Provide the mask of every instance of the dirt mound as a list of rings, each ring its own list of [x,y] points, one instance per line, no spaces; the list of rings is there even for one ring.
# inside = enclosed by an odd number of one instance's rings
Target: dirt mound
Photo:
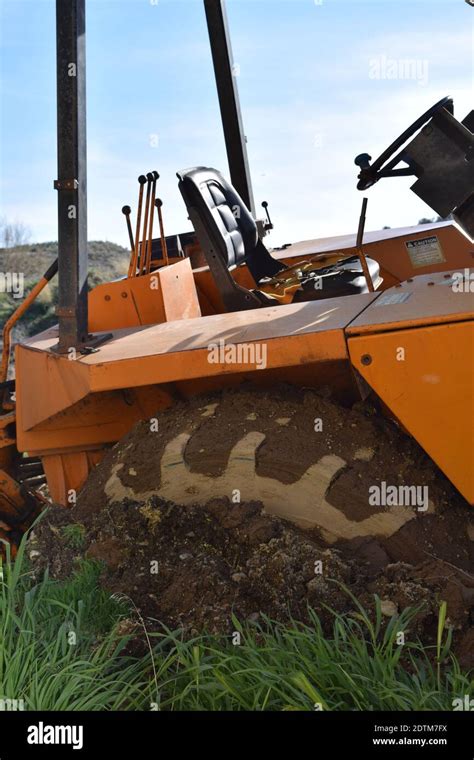
[[[232,614],[241,619],[259,619],[263,613],[277,620],[306,619],[308,604],[317,610],[325,624],[332,618],[327,607],[344,612],[354,607],[342,583],[370,607],[375,592],[381,597],[386,618],[408,605],[423,606],[415,625],[427,643],[435,640],[439,601],[448,601],[448,619],[453,628],[455,645],[467,666],[472,653],[469,637],[474,601],[472,518],[468,507],[419,447],[392,424],[374,415],[372,408],[342,409],[316,393],[284,388],[268,392],[247,390],[179,403],[150,421],[141,423],[111,450],[92,474],[73,509],[53,508],[35,531],[33,550],[39,567],[49,562],[56,578],[69,574],[77,558],[86,556],[104,561],[103,582],[110,591],[128,594],[152,629],[163,624],[192,632],[204,629],[227,634],[234,629]],[[370,505],[367,490],[383,481],[389,484],[429,486],[427,507]],[[278,517],[296,511],[299,525],[293,525]]]
[[[194,634],[203,630],[227,634],[236,628],[232,619],[262,621],[262,613],[276,620],[308,620],[307,606],[314,607],[329,630],[331,615],[328,608],[347,613],[355,608],[342,583],[368,607],[372,607],[374,592],[381,597],[386,618],[408,605],[422,606],[414,627],[407,635],[420,634],[426,643],[435,642],[438,607],[441,600],[448,600],[448,621],[454,628],[454,641],[465,666],[474,666],[469,640],[470,612],[474,603],[474,581],[469,574],[439,560],[429,559],[415,566],[401,562],[391,562],[383,548],[374,541],[367,541],[356,553],[347,548],[328,547],[278,518],[264,515],[260,504],[234,504],[217,499],[204,506],[182,507],[152,498],[144,503],[125,501],[85,517],[80,524],[75,511],[56,506],[39,525],[31,541],[30,550],[37,566],[44,568],[48,563],[53,577],[64,578],[70,574],[79,558],[88,557],[104,562],[102,582],[111,592],[128,595],[141,613],[149,630],[159,630],[162,624]]]
[[[145,504],[126,502],[115,505],[111,513],[99,513],[86,523],[87,545],[81,555],[105,561],[106,567],[104,581],[110,590],[128,594],[146,615],[170,626],[196,630],[206,627],[214,631],[231,631],[233,613],[242,619],[256,618],[263,612],[278,619],[287,619],[291,614],[305,619],[307,603],[337,602],[337,589],[328,589],[321,573],[316,574],[317,563],[321,561],[326,576],[344,582],[350,582],[351,568],[340,560],[337,553],[329,551],[300,535],[279,520],[262,515],[261,504],[234,505],[218,500],[205,505],[186,508],[162,502],[154,497]],[[52,570],[56,576],[67,576],[73,568],[77,552],[73,547],[65,548],[68,532],[63,528],[70,523],[70,515],[57,508],[46,525],[38,529],[38,541],[45,556],[53,557]]]

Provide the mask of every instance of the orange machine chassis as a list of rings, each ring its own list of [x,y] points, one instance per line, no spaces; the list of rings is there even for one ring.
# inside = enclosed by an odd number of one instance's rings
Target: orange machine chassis
[[[51,350],[58,340],[55,327],[16,347],[17,384],[16,393],[17,450],[41,457],[52,498],[61,504],[73,503],[77,492],[109,446],[121,438],[140,419],[149,418],[178,399],[236,384],[246,379],[265,384],[282,381],[309,386],[330,385],[339,399],[351,402],[371,387],[389,411],[420,444],[469,502],[474,503],[472,424],[474,405],[472,294],[468,270],[473,260],[473,244],[450,223],[366,234],[365,252],[379,262],[384,283],[379,292],[303,303],[272,306],[245,312],[225,313],[207,267],[192,270],[189,259],[182,259],[142,276],[99,285],[89,295],[91,333],[112,332],[112,338],[89,355],[59,355]],[[323,263],[355,253],[354,237],[300,243],[274,254],[290,265],[312,258]],[[218,344],[265,344],[266,366],[209,362],[209,345]],[[438,255],[431,261],[411,259],[408,243],[432,237],[438,241]],[[235,279],[252,288],[253,284],[246,266],[234,270]],[[453,276],[464,285],[455,289]]]

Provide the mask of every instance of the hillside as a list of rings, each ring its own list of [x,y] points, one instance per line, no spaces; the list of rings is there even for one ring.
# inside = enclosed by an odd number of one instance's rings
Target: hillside
[[[0,249],[0,274],[5,275],[11,274],[23,275],[25,296],[42,276],[57,256],[57,242],[48,242]],[[89,265],[89,287],[93,287],[99,283],[119,278],[126,274],[130,255],[128,250],[114,243],[103,241],[90,241],[88,245]],[[13,342],[17,342],[46,328],[56,322],[55,311],[58,283],[56,277],[52,282],[40,295],[20,321],[13,333]],[[0,325],[2,329],[6,320],[23,299],[14,297],[12,293],[4,292],[3,276],[0,285]],[[0,334],[0,346],[3,344]]]

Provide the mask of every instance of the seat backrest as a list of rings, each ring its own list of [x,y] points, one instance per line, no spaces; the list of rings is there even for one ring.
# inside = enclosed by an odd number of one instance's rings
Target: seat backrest
[[[226,271],[237,265],[245,263],[253,277],[256,285],[265,277],[272,277],[287,266],[273,258],[258,235],[256,223],[247,207],[235,189],[217,170],[207,167],[196,167],[176,173],[179,179],[179,187],[200,243],[210,267],[216,279],[223,281],[222,272],[218,273],[218,269],[225,267]]]
[[[246,258],[251,255],[257,246],[258,236],[256,223],[243,201],[236,191],[217,170],[206,167],[195,167],[178,173],[180,191],[188,208],[193,207],[200,216],[228,268],[245,262]]]
[[[197,167],[177,173],[179,185],[189,216],[226,309],[232,311],[257,308],[262,306],[262,298],[235,282],[230,272],[231,268],[246,261],[254,277],[258,281],[250,266],[251,254],[259,250],[259,241],[256,224],[241,198],[230,184],[214,169],[203,167]]]

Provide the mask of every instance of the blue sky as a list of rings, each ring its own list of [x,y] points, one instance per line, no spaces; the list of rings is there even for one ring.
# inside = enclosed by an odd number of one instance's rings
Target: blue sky
[[[228,0],[227,6],[256,203],[267,200],[275,226],[269,244],[347,233],[356,229],[361,200],[356,184],[355,154],[367,151],[374,157],[416,117],[447,93],[454,97],[455,114],[462,119],[473,106],[473,35],[474,9],[461,0],[321,0]],[[137,175],[156,168],[160,173],[159,192],[164,201],[166,233],[190,229],[174,172],[195,164],[208,164],[228,173],[202,0],[87,0],[88,189],[89,238],[128,243],[121,208],[125,202],[136,208]],[[0,0],[1,46],[0,215],[29,224],[35,240],[57,239],[56,195],[52,185],[56,175],[55,4],[52,0]],[[410,178],[380,182],[369,194],[367,229],[415,224],[420,217],[435,215],[409,191]]]

